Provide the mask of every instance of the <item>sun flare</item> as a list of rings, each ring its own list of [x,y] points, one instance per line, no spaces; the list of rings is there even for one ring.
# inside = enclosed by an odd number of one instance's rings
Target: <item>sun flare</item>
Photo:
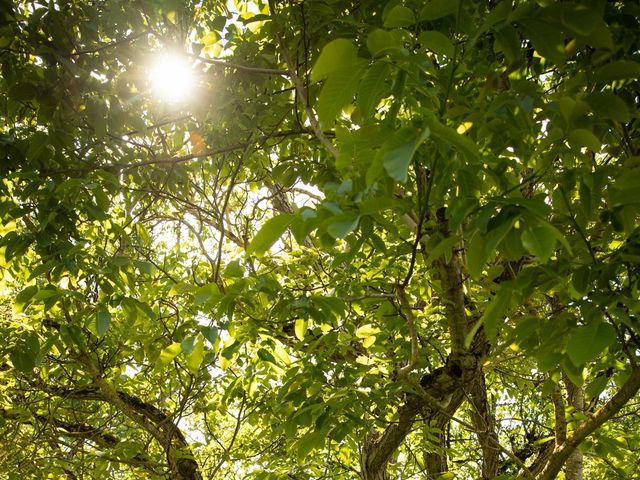
[[[190,64],[186,58],[175,54],[163,54],[158,56],[149,71],[149,78],[153,93],[158,99],[172,103],[180,103],[186,101],[193,92],[195,85],[195,79],[193,70]]]

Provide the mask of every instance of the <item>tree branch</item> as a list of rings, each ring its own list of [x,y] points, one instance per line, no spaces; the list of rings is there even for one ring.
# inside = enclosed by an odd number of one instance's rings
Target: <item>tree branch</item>
[[[397,296],[401,307],[401,311],[404,313],[410,333],[411,351],[409,360],[406,365],[398,370],[398,374],[401,376],[406,376],[413,370],[417,362],[418,356],[418,337],[415,322],[415,318],[411,306],[408,301],[403,286],[399,285],[397,287]]]
[[[95,394],[99,392],[101,396],[101,400],[109,402],[155,438],[165,451],[168,463],[172,473],[172,480],[203,480],[198,465],[192,457],[191,449],[182,433],[169,416],[165,414],[155,407],[125,392],[117,391],[103,378],[91,359],[86,353],[78,355],[78,359],[87,369],[93,378],[98,392],[90,392],[90,399],[96,399]]]
[[[554,450],[540,476],[538,480],[554,480],[566,461],[572,453],[585,439],[622,409],[629,400],[637,393],[640,388],[640,368],[633,368],[630,376],[620,389],[615,393],[607,403],[597,411],[591,415],[578,426],[562,445]]]

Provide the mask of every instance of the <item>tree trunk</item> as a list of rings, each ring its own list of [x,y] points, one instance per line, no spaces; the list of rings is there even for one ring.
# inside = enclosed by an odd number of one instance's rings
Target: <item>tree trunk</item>
[[[569,406],[573,408],[573,414],[580,414],[584,413],[584,389],[575,385],[568,378],[564,378],[567,394],[567,402]],[[583,454],[577,447],[568,458],[565,467],[565,476],[566,480],[583,480]]]
[[[443,414],[449,417],[455,413],[464,399],[464,392],[469,389],[479,372],[479,356],[472,353],[457,354],[451,353],[448,358],[445,366],[437,369],[422,378],[420,382],[423,394],[407,394],[405,402],[398,410],[397,421],[392,424],[381,434],[375,431],[370,432],[365,439],[360,455],[361,477],[365,480],[387,480],[386,471],[387,465],[410,431],[418,414],[422,412],[429,421]]]
[[[435,479],[448,470],[446,450],[446,431],[445,431],[447,420],[444,425],[437,425],[434,427],[440,429],[435,433],[436,441],[436,445],[429,451],[425,452],[424,456],[423,456],[428,479]]]
[[[484,373],[481,368],[478,376],[471,389],[472,411],[472,419],[481,448],[483,456],[482,471],[481,478],[484,480],[489,480],[497,476],[499,472],[499,441],[495,429],[495,417],[489,406],[487,395]]]

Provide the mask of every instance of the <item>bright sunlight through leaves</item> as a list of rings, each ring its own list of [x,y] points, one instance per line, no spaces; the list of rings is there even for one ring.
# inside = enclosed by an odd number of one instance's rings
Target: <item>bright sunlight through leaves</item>
[[[190,64],[186,58],[174,53],[167,53],[158,55],[151,67],[149,73],[149,78],[153,93],[160,100],[172,103],[180,103],[186,101],[193,92],[195,85],[195,79],[193,71]]]

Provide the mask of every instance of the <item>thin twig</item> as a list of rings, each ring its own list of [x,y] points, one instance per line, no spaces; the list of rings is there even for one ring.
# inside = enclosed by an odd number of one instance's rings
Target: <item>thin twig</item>
[[[285,70],[271,69],[267,68],[255,67],[229,62],[225,60],[207,58],[195,54],[187,53],[187,55],[203,63],[220,66],[226,68],[237,70],[249,73],[283,76],[290,76],[290,72]]]

